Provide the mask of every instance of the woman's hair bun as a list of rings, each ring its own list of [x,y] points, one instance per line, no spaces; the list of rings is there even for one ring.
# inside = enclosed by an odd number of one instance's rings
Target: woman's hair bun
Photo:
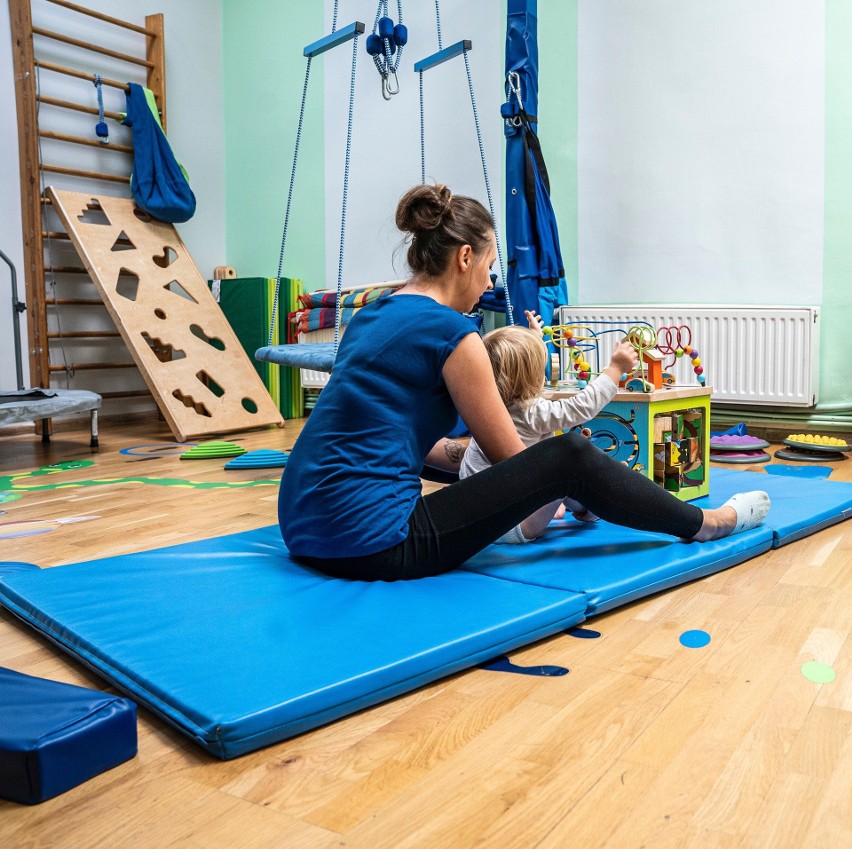
[[[401,199],[396,210],[396,225],[402,231],[415,235],[439,228],[448,216],[452,216],[452,193],[448,187],[442,184],[424,185],[412,187]]]

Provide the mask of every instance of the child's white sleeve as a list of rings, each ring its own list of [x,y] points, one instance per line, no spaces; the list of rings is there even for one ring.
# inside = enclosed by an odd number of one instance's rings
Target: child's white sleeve
[[[541,398],[521,413],[527,426],[533,432],[544,435],[560,429],[566,430],[572,427],[584,424],[594,418],[617,394],[617,386],[608,375],[602,373],[586,387],[571,398],[555,400]]]

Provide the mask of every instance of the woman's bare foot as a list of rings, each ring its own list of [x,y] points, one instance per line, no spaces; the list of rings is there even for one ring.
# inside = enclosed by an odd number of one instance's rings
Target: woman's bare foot
[[[700,542],[718,539],[758,527],[769,511],[770,501],[768,494],[763,491],[753,491],[736,494],[720,507],[712,510],[704,510],[704,520],[700,530],[692,539]]]

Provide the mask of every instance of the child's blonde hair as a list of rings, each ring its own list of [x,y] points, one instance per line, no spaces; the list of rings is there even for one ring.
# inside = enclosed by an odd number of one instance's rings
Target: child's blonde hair
[[[496,329],[484,335],[483,340],[491,363],[499,393],[505,405],[509,407],[517,403],[521,404],[529,402],[540,396],[543,388],[547,356],[547,349],[539,334],[525,327],[517,325],[510,325]]]

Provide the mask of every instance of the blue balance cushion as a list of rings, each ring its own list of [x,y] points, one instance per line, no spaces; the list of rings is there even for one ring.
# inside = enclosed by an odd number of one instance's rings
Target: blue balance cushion
[[[416,581],[370,583],[330,579],[291,561],[276,526],[159,550],[46,569],[14,569],[6,576],[0,563],[0,603],[217,756],[225,759],[295,735],[582,622],[587,604],[581,594],[516,584],[462,571]]]
[[[136,707],[130,700],[76,686],[33,677],[0,667],[0,797],[20,803],[35,804],[55,796],[133,757],[137,752]]]

